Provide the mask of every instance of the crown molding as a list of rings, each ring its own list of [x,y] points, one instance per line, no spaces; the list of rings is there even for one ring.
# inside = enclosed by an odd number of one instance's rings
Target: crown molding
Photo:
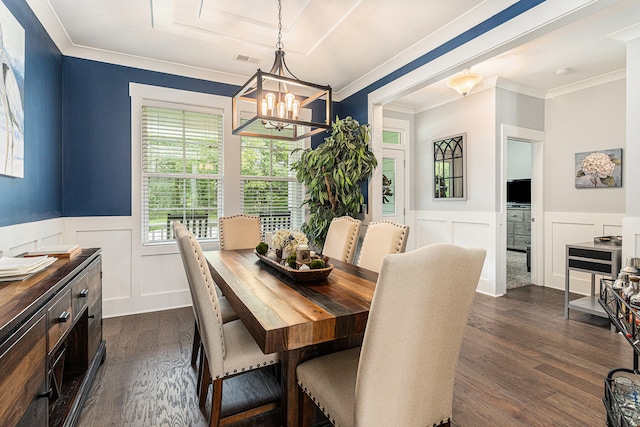
[[[547,92],[545,99],[550,99],[559,96],[586,89],[622,79],[626,79],[626,69],[622,69],[616,71],[592,78],[588,79],[568,85],[553,89]]]

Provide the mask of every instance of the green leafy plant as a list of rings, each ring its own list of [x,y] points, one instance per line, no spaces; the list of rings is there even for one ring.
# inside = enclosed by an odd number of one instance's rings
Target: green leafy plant
[[[293,164],[291,169],[296,172],[297,179],[307,186],[307,198],[304,203],[308,205],[310,210],[309,219],[301,228],[315,247],[322,249],[329,226],[333,218],[346,215],[354,217],[359,213],[364,200],[359,183],[370,177],[377,164],[377,160],[368,147],[371,136],[370,127],[366,124],[362,124],[350,117],[341,120],[337,116],[332,125],[332,134],[315,149],[304,149],[299,160]]]

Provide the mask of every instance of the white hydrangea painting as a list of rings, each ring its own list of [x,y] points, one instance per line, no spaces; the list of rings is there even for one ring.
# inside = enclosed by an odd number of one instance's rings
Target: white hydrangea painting
[[[0,76],[0,174],[22,178],[24,177],[24,103],[25,49],[25,32],[23,28],[3,3],[0,3],[0,65],[2,72]]]
[[[575,168],[576,172],[575,179],[575,188],[601,188],[622,187],[622,148],[614,149],[577,153],[575,155]]]

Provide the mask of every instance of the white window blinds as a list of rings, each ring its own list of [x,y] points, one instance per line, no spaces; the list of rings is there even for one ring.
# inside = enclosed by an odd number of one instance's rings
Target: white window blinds
[[[175,221],[183,222],[199,238],[218,238],[217,225],[222,203],[222,172],[223,116],[221,111],[215,110],[205,112],[150,106],[142,106],[142,149],[143,243],[147,244],[174,240],[171,224]]]
[[[243,213],[253,215],[260,215],[264,231],[275,231],[282,228],[293,229],[300,229],[304,219],[304,209],[302,205],[304,198],[304,186],[297,181],[294,173],[290,171],[291,164],[300,157],[299,151],[292,155],[292,150],[303,147],[302,141],[282,141],[263,138],[242,137],[242,152],[241,187],[242,207]]]

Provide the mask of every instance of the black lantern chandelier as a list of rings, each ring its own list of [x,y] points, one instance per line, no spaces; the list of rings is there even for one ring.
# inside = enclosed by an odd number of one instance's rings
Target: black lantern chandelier
[[[306,138],[330,128],[332,109],[332,96],[331,87],[320,85],[299,80],[289,69],[285,63],[282,39],[282,25],[281,0],[278,0],[278,41],[276,45],[275,58],[272,68],[268,73],[258,70],[232,97],[232,134],[292,141]],[[324,116],[320,121],[317,116]]]

